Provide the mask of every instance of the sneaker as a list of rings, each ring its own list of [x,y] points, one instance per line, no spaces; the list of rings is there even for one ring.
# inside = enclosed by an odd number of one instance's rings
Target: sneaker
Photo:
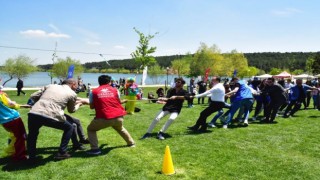
[[[209,122],[208,127],[213,128],[217,127],[212,123],[210,123]]]
[[[160,132],[159,132],[157,136],[158,139],[160,140],[164,140],[165,138],[164,137],[164,133]]]
[[[227,129],[228,127],[228,125],[223,125],[223,129]]]
[[[78,141],[82,144],[90,144],[90,141],[88,139],[85,139]]]
[[[129,144],[128,143],[127,147],[133,148],[137,146],[134,144]]]
[[[91,155],[100,155],[101,153],[100,149],[92,149],[85,152],[88,154]]]
[[[247,127],[248,125],[248,119],[245,119],[244,122],[244,126]]]
[[[58,153],[54,158],[54,159],[61,160],[66,159],[71,157],[71,155],[66,152],[64,154]]]
[[[151,137],[151,133],[147,133],[145,134],[140,138],[141,140]]]

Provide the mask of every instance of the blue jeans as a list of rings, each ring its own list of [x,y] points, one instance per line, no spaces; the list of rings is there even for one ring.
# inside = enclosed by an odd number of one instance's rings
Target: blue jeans
[[[67,146],[72,136],[75,136],[71,139],[77,138],[74,132],[74,128],[72,124],[71,124],[67,121],[63,122],[57,121],[47,117],[31,113],[29,113],[28,116],[28,127],[29,133],[27,139],[27,148],[30,158],[34,158],[36,155],[36,146],[37,138],[39,133],[39,129],[43,126],[51,127],[52,128],[59,129],[64,131],[62,136],[60,145],[59,149],[59,153],[63,154],[67,152]]]
[[[224,112],[223,109],[219,110],[218,112],[213,118],[210,123],[213,124],[215,124],[218,118],[223,115]],[[231,105],[227,103],[225,103],[223,108],[227,108],[230,109]]]
[[[237,111],[239,108],[243,106],[244,108],[244,117],[246,117],[247,118],[250,112],[250,109],[253,103],[253,98],[246,98],[248,99],[244,99],[237,101],[236,101],[232,103],[230,108],[230,112],[228,116],[226,122],[225,120],[224,125],[228,125],[231,121],[234,115]]]

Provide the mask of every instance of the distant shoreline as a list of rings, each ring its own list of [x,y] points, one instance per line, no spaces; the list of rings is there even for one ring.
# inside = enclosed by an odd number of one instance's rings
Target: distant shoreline
[[[166,85],[160,84],[156,85],[138,85],[138,87],[143,87],[141,88],[148,87],[162,87],[163,85],[163,87]],[[22,89],[24,90],[39,90],[43,87],[26,87],[24,88]],[[10,91],[17,90],[17,88],[12,88],[10,87],[6,88],[6,87],[1,90],[3,91]],[[92,86],[92,88],[96,88],[98,86]]]

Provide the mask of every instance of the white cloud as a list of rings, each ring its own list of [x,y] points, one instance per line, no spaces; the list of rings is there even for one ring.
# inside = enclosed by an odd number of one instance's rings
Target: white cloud
[[[95,41],[87,41],[87,44],[90,45],[98,46],[101,45],[101,42]]]
[[[27,30],[25,31],[20,31],[20,35],[21,34],[28,38],[70,38],[72,37],[66,34],[50,32],[52,33],[49,33],[45,32],[47,31],[39,30]]]
[[[300,10],[295,8],[286,8],[282,10],[275,10],[271,11],[271,14],[275,16],[284,17],[290,17],[296,14],[304,12]]]
[[[117,49],[126,49],[126,47],[121,45],[115,45],[114,48]]]

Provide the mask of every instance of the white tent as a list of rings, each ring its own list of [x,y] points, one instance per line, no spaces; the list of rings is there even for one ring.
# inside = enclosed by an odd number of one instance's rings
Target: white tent
[[[300,74],[302,75],[292,76],[296,79],[310,79],[314,78],[314,76],[306,74]]]
[[[272,77],[272,75],[268,74],[262,74],[264,75],[256,76],[255,77],[263,79]]]

